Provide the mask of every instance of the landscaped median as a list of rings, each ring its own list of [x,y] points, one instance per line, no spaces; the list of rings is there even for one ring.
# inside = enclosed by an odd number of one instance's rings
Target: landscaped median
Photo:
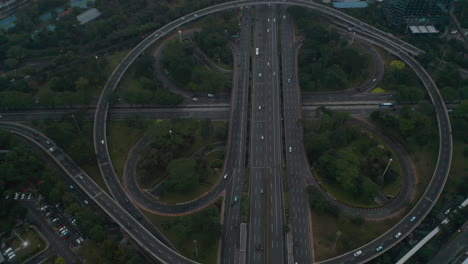
[[[16,255],[12,260],[12,262],[17,263],[24,263],[28,260],[47,249],[49,245],[47,241],[42,235],[34,226],[30,226],[19,230],[13,230],[11,238],[6,242],[7,246],[12,248]]]
[[[134,151],[124,150],[131,158],[132,162],[136,163],[136,172],[129,169],[126,173],[126,181],[136,176],[136,181],[140,188],[154,194],[155,198],[162,202],[172,204],[186,202],[197,198],[210,191],[221,178],[221,173],[224,162],[224,149],[227,127],[225,122],[213,122],[207,119],[202,120],[190,119],[177,119],[179,120],[153,122],[146,130],[147,137],[144,142],[145,147],[141,146]],[[111,158],[114,162],[114,153],[118,163],[123,156],[121,150],[117,151],[110,147]],[[119,136],[121,140],[125,140],[126,134],[116,130],[116,134],[110,133],[112,135]],[[111,140],[119,142],[119,137]],[[120,163],[116,168],[122,167]],[[115,146],[120,148],[123,146]]]
[[[399,159],[390,147],[380,138],[369,130],[356,124],[346,122],[349,117],[342,113],[323,110],[320,119],[303,121],[305,131],[304,138],[309,160],[312,165],[313,173],[321,187],[331,196],[338,201],[357,207],[368,208],[378,207],[384,204],[384,201],[379,201],[375,198],[380,194],[386,196],[394,197],[400,192],[403,181],[402,170]]]
[[[201,210],[189,215],[179,216],[162,216],[144,212],[146,216],[171,242],[182,255],[187,257],[200,263],[212,264],[216,263],[219,239],[221,234],[222,226],[220,223],[220,215],[223,198],[220,198],[211,205]]]

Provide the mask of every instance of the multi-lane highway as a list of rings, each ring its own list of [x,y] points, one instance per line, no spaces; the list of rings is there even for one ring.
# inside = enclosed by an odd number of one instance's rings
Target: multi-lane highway
[[[187,260],[161,243],[148,231],[151,227],[146,228],[139,223],[146,224],[144,218],[137,221],[133,216],[137,217],[142,214],[125,200],[126,196],[120,184],[112,165],[107,148],[106,129],[106,122],[109,104],[107,100],[126,70],[139,54],[160,37],[184,24],[201,16],[227,9],[249,5],[288,4],[313,8],[332,16],[353,27],[356,32],[356,37],[369,41],[386,49],[398,56],[414,69],[426,87],[435,107],[439,125],[440,141],[439,157],[434,176],[427,190],[422,198],[409,214],[397,225],[388,232],[370,243],[360,248],[363,253],[355,258],[351,252],[324,262],[327,263],[357,263],[367,261],[379,255],[398,242],[416,227],[430,210],[439,196],[446,181],[451,160],[452,142],[449,120],[443,100],[430,76],[409,54],[416,55],[422,52],[418,49],[390,35],[378,30],[340,12],[322,5],[303,0],[292,0],[255,2],[246,0],[242,0],[209,7],[188,15],[168,24],[152,34],[135,47],[116,68],[102,92],[95,114],[94,140],[99,166],[109,188],[117,203],[90,182],[85,186],[77,179],[78,175],[69,173],[82,188],[117,222],[146,250],[156,258],[165,263],[185,263]],[[245,128],[246,124],[248,84],[244,83],[247,79],[248,72],[237,78],[244,89],[232,89],[239,93],[232,97],[231,128],[230,127],[229,153],[237,154],[228,157],[225,168],[228,173],[227,181],[232,181],[227,186],[225,218],[225,229],[223,235],[223,251],[222,260],[226,263],[236,263],[236,251],[239,234],[235,229],[240,220],[240,204],[236,194],[240,195],[242,183],[245,153]],[[249,50],[250,42],[240,46],[239,66],[248,65],[249,55],[244,53],[244,49]],[[267,246],[274,246],[275,236],[274,227],[266,230]],[[274,134],[277,125],[273,119],[269,129]],[[54,149],[50,155],[63,154],[60,150]],[[272,202],[265,208],[270,209],[279,203]],[[271,153],[272,161],[278,154],[281,159],[281,153]],[[396,232],[404,233],[399,239],[394,237]],[[259,72],[259,67],[256,63],[252,70]],[[379,252],[374,249],[379,246],[384,247]],[[239,144],[236,150],[231,152],[235,144]],[[274,184],[269,190],[278,190]],[[283,254],[282,253],[269,253],[264,256],[270,257],[270,254]],[[276,142],[273,134],[271,142]],[[267,197],[274,199],[274,194]],[[253,78],[261,77],[254,74]],[[275,117],[274,111],[270,116]],[[249,35],[243,39],[250,39]],[[281,224],[280,219],[276,223]],[[46,151],[45,146],[41,147]]]
[[[154,258],[165,264],[182,263],[194,263],[194,262],[182,256],[165,245],[141,224],[141,219],[134,215],[130,214],[103,190],[83,171],[78,167],[66,153],[49,138],[34,129],[19,124],[4,122],[0,122],[0,128],[18,135],[26,139],[32,144],[36,145],[50,156],[70,178],[80,188],[108,215],[144,249],[150,255]]]
[[[450,122],[444,101],[438,89],[428,73],[425,70],[413,57],[402,51],[400,46],[390,41],[385,41],[367,32],[356,32],[357,37],[375,44],[383,48],[402,59],[408,65],[414,70],[424,85],[434,105],[438,122],[439,134],[439,148],[438,159],[433,176],[424,194],[410,212],[396,225],[381,236],[356,250],[360,250],[363,253],[356,257],[352,252],[321,262],[322,263],[362,263],[370,260],[381,254],[398,243],[407,235],[414,230],[430,211],[439,197],[447,179],[452,157],[452,140]],[[402,236],[396,237],[396,234],[401,232]],[[376,249],[382,247],[381,250]]]
[[[292,235],[293,239],[293,253],[294,261],[298,263],[312,263],[314,259],[311,226],[310,211],[304,187],[304,181],[305,175],[310,175],[303,143],[302,130],[299,120],[301,117],[301,97],[300,93],[296,55],[296,47],[294,44],[294,26],[291,18],[284,7],[281,11],[281,50],[283,101],[283,114],[285,135],[286,163],[288,180],[289,198],[289,211]]]
[[[281,166],[282,155],[280,113],[279,66],[278,54],[277,11],[274,5],[256,7],[256,14],[253,45],[255,49],[252,56],[252,83],[249,162],[250,168],[250,207],[248,255],[249,263],[284,263],[283,253],[284,248],[282,228],[283,224],[283,210]]]
[[[240,256],[240,227],[242,215],[242,196],[246,157],[245,156],[246,149],[248,114],[248,103],[250,63],[251,19],[251,15],[248,9],[241,10],[241,29],[238,49],[234,59],[234,64],[233,87],[231,97],[230,128],[228,138],[228,152],[226,157],[223,178],[230,183],[226,186],[225,199],[224,220],[222,240],[221,263],[232,264],[242,263]]]

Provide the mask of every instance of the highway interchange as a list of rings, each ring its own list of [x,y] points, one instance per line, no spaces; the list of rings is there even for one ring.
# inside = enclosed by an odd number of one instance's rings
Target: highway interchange
[[[405,218],[385,234],[360,248],[363,253],[357,258],[350,252],[322,263],[360,263],[371,259],[386,251],[410,233],[431,209],[439,196],[446,181],[451,160],[452,142],[449,119],[444,103],[433,81],[424,69],[408,53],[417,56],[421,51],[389,35],[329,8],[309,2],[299,0],[254,2],[245,0],[225,3],[198,11],[170,23],[152,34],[129,53],[114,71],[102,93],[95,114],[94,141],[100,169],[115,201],[108,196],[88,178],[83,184],[77,177],[83,174],[78,167],[70,168],[62,167],[77,183],[89,195],[145,249],[157,259],[165,263],[184,263],[191,262],[164,245],[158,232],[149,232],[153,228],[144,226],[145,218],[136,219],[142,214],[129,202],[113,168],[108,152],[106,134],[106,122],[109,107],[107,99],[129,66],[140,53],[163,35],[194,19],[217,11],[249,5],[265,5],[257,10],[257,18],[263,18],[263,22],[255,25],[255,30],[262,30],[266,33],[265,21],[266,15],[274,16],[274,4],[289,4],[310,7],[331,15],[355,28],[356,37],[382,47],[398,56],[413,68],[424,84],[435,107],[439,128],[440,142],[439,157],[432,180],[422,198]],[[281,157],[285,152],[288,170],[289,182],[296,178],[300,182],[311,178],[305,167],[297,168],[292,162],[304,159],[301,139],[289,139],[287,135],[293,133],[298,126],[296,122],[285,122],[286,145],[282,149],[280,136],[279,107],[279,92],[278,75],[265,71],[265,67],[278,68],[277,47],[254,39],[254,43],[264,48],[264,56],[252,60],[252,91],[250,148],[275,147],[275,152],[263,153],[262,157],[250,158],[250,163],[263,162],[263,170],[266,175],[267,168],[276,168],[281,162]],[[224,170],[230,177],[217,186],[226,186],[226,199],[222,257],[223,263],[235,263],[239,243],[238,232],[235,228],[240,225],[240,204],[231,205],[237,195],[240,199],[244,165],[247,137],[246,125],[248,104],[249,71],[250,41],[241,41],[250,38],[250,32],[242,36],[239,50],[235,60],[236,73],[233,91],[231,98],[230,127],[228,153]],[[284,117],[289,116],[298,118],[301,114],[299,104],[292,103],[300,99],[294,62],[289,62],[282,56],[282,63],[290,69],[283,69],[282,76]],[[281,190],[281,173],[271,171],[263,183],[272,183],[269,188],[266,184],[264,196],[271,201],[258,206],[267,206],[264,211],[282,207]],[[265,246],[274,247],[276,243],[284,243],[274,228],[267,228],[257,231],[264,232]],[[265,97],[269,105],[277,107],[260,117],[258,106],[253,103],[267,92],[271,92],[271,98]],[[307,207],[303,192],[291,193],[291,197],[301,205],[297,207],[297,213],[303,215],[298,218],[304,221],[309,218],[302,208]],[[288,44],[287,21],[284,21],[282,36],[282,52],[293,52],[293,46]],[[283,250],[267,252],[260,256],[281,264],[283,256]],[[309,263],[313,256],[305,252],[295,251],[294,255],[300,263]],[[283,224],[282,209],[276,209],[272,214],[278,226]],[[26,137],[25,129],[9,124],[1,125]],[[292,219],[293,231],[297,237],[305,232],[294,231],[294,226],[301,226]],[[258,138],[260,132],[269,130],[268,138]],[[66,155],[57,147],[50,155]],[[255,255],[253,245],[249,243],[249,258]],[[404,235],[397,240],[394,236],[398,231]],[[376,246],[383,246],[383,251],[375,252]],[[268,83],[271,90],[261,89]],[[255,234],[249,234],[249,239],[255,240]],[[251,179],[251,187],[259,185]],[[261,41],[262,34],[254,35]],[[261,118],[270,122],[260,123]],[[289,147],[294,147],[294,151],[289,152]],[[279,177],[278,183],[271,180]],[[284,97],[287,88],[289,96]],[[40,146],[47,152],[47,146]],[[286,77],[293,80],[284,82]],[[260,171],[257,179],[262,179]],[[269,194],[273,190],[280,193]],[[272,221],[268,217],[262,221]],[[270,34],[271,39],[278,39]],[[416,221],[410,221],[414,216]]]

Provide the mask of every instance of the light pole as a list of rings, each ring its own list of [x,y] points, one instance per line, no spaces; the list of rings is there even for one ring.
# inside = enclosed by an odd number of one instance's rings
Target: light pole
[[[75,116],[73,113],[72,115],[71,115],[74,121],[74,123],[76,127],[80,134],[82,134],[80,129],[76,121]]]
[[[198,253],[197,244],[197,240],[193,240],[195,248],[196,256],[199,257]]]
[[[181,35],[182,31],[180,30],[178,30],[179,38],[180,43],[182,43],[182,36]]]
[[[98,57],[99,56],[95,55],[96,62],[99,69],[102,74],[102,70],[98,61]]]
[[[390,158],[388,163],[383,173],[382,178],[384,178],[384,176],[388,169],[392,161],[392,158]]]
[[[169,132],[171,139],[171,143],[173,141],[172,132],[172,130],[169,130]]]
[[[338,240],[341,235],[341,233],[342,232],[338,231],[337,230],[336,237],[333,247],[333,253],[335,251],[336,245]]]
[[[355,37],[355,33],[357,32],[353,31],[353,34],[352,39],[349,43],[349,45],[353,44],[353,43]]]

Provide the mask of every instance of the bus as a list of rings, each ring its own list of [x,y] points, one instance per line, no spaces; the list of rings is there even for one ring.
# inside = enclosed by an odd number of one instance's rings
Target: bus
[[[394,104],[392,103],[381,103],[378,105],[382,108],[389,108],[394,107]]]
[[[259,54],[259,48],[256,48],[256,56],[260,55]]]

